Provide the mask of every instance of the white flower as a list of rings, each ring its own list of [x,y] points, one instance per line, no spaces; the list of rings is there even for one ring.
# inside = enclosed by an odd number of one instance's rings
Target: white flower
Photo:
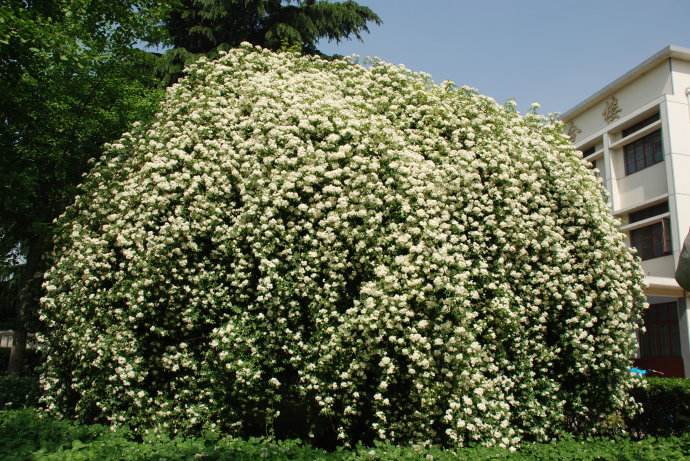
[[[343,61],[267,51],[245,44],[211,61],[202,58],[187,68],[188,77],[171,87],[154,121],[136,125],[108,148],[87,176],[73,205],[58,219],[54,263],[45,276],[40,318],[47,334],[38,341],[46,360],[42,381],[46,409],[85,418],[94,401],[110,423],[184,434],[208,423],[237,436],[249,427],[243,417],[264,408],[268,430],[287,395],[308,414],[320,414],[332,421],[334,434],[343,445],[368,436],[392,442],[516,446],[522,439],[545,440],[568,429],[569,420],[594,429],[604,415],[626,410],[627,363],[636,346],[634,332],[643,308],[642,271],[608,211],[598,184],[554,121],[532,114],[521,117],[510,103],[506,108],[468,88],[434,84],[429,77],[379,61],[368,68]],[[574,389],[561,385],[572,378],[583,384]],[[321,428],[305,427],[305,433],[321,434]],[[370,405],[375,422],[367,422]]]

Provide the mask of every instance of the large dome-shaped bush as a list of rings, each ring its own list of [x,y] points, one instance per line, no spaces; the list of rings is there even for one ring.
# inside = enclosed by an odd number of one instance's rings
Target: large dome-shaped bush
[[[110,147],[86,179],[79,197],[61,219],[53,269],[46,276],[42,315],[48,334],[41,341],[47,357],[43,380],[48,408],[62,414],[184,433],[211,427],[229,433],[313,437],[322,443],[385,440],[403,442],[514,444],[523,438],[543,439],[567,430],[588,430],[626,405],[627,367],[634,350],[636,325],[643,305],[640,269],[607,209],[597,180],[561,132],[561,125],[530,113],[524,117],[469,89],[435,84],[426,76],[381,62],[367,68],[342,60],[327,60],[242,46],[213,62],[199,61],[181,83],[171,88],[160,112],[151,126],[138,126]]]

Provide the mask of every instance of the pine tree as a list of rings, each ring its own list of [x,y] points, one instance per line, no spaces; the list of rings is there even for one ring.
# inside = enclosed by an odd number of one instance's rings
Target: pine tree
[[[333,3],[326,1],[306,0],[176,0],[168,10],[164,23],[169,37],[165,45],[172,47],[166,54],[162,64],[164,73],[171,82],[178,78],[184,65],[203,55],[213,57],[220,51],[235,47],[245,41],[271,49],[290,48],[309,54],[318,54],[317,41],[323,38],[338,41],[353,37],[361,40],[363,32],[369,32],[368,23],[381,24],[381,20],[370,8],[362,6],[351,0]]]

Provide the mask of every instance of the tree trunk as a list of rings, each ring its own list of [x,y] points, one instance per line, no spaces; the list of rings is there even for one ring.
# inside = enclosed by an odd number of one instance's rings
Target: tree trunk
[[[17,374],[22,374],[24,370],[27,341],[27,333],[25,329],[21,328],[22,329],[15,329],[14,334],[13,345],[11,349],[7,372]]]
[[[39,300],[41,295],[41,285],[43,277],[42,268],[44,246],[38,238],[27,244],[26,264],[21,277],[22,283],[18,297],[19,304],[18,309],[17,324],[14,330],[14,338],[8,366],[8,372],[17,374],[21,374],[26,371],[27,336],[29,331],[36,328],[36,323]]]

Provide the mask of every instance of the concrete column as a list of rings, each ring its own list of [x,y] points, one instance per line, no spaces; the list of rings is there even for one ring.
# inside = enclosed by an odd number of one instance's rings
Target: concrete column
[[[684,95],[666,95],[660,106],[660,113],[662,124],[662,135],[668,187],[671,230],[671,239],[673,250],[674,267],[677,265],[683,241],[690,227],[690,88],[683,90]],[[690,378],[690,297],[686,292],[686,296],[678,300],[679,331],[685,376]]]
[[[608,194],[608,204],[611,210],[617,209],[619,205],[615,199],[614,201],[614,192],[613,188],[615,179],[613,174],[614,170],[612,162],[611,153],[609,147],[611,143],[608,131],[604,131],[602,136],[603,144],[603,155],[602,160],[603,166],[604,186]]]
[[[662,124],[662,136],[668,188],[671,229],[671,240],[673,249],[674,265],[678,262],[682,242],[690,227],[690,112],[687,98],[680,99],[667,96],[660,106],[660,112]]]

